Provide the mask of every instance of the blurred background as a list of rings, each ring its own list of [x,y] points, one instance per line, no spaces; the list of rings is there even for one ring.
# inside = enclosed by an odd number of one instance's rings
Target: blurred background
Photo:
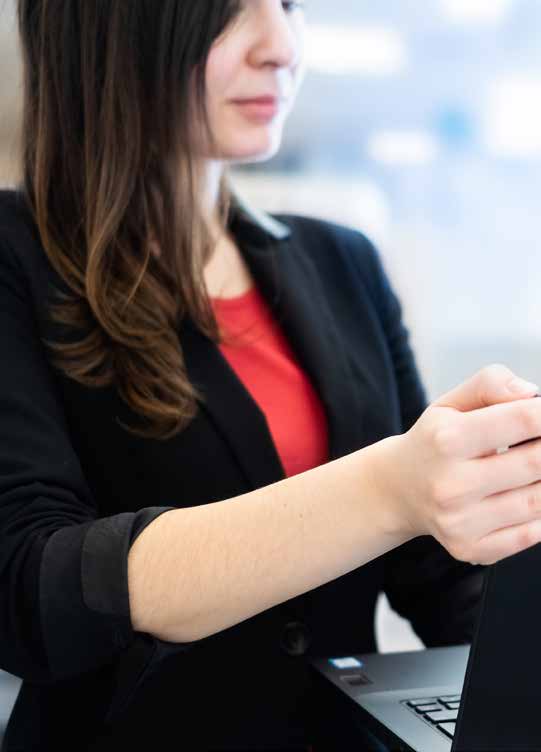
[[[541,332],[538,322],[541,311],[541,267],[537,253],[541,170],[541,1],[531,0],[306,0],[308,71],[295,108],[288,120],[280,153],[267,162],[235,167],[233,175],[241,193],[266,211],[283,211],[327,218],[364,231],[376,243],[403,306],[404,316],[430,400],[435,398],[490,362],[503,362],[520,375],[537,383],[541,376]],[[17,182],[17,132],[20,113],[21,74],[12,0],[0,0],[0,186]],[[381,651],[416,649],[423,647],[406,622],[392,613],[383,595],[378,604],[377,625],[378,643]],[[6,699],[0,712],[6,714],[18,680],[5,676]]]

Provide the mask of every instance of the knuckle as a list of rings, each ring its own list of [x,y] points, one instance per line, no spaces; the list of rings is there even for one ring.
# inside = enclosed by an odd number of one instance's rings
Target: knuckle
[[[541,510],[541,500],[539,492],[539,489],[531,489],[526,492],[524,499],[526,510],[526,517],[534,517],[538,515]]]
[[[530,448],[525,454],[525,460],[526,466],[528,471],[537,476],[541,474],[541,454],[536,448],[534,452]]]
[[[536,542],[534,534],[532,530],[529,526],[526,526],[516,532],[516,541],[519,551],[523,550],[528,548]]]
[[[443,511],[449,508],[452,501],[452,497],[449,484],[445,479],[437,478],[432,481],[430,485],[430,494],[433,501],[438,509]]]
[[[456,478],[448,477],[440,477],[433,480],[431,486],[431,492],[434,503],[438,511],[448,513],[455,511],[460,500],[463,496],[463,491],[462,487]]]
[[[489,386],[500,383],[503,379],[508,379],[514,375],[508,367],[501,363],[493,363],[482,368],[480,372],[482,381]]]
[[[528,400],[517,403],[518,413],[517,417],[520,428],[528,435],[534,436],[540,432],[539,420],[536,414],[532,411],[531,406],[532,403]]]
[[[442,456],[448,458],[454,456],[456,450],[459,437],[458,432],[454,427],[448,426],[438,426],[433,432],[432,438],[433,444],[437,452]]]

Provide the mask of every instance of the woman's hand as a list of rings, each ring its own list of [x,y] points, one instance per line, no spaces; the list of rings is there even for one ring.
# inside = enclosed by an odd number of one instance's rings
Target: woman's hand
[[[541,541],[541,439],[501,452],[517,443],[541,437],[541,399],[530,399],[537,391],[534,385],[513,392],[508,385],[517,377],[502,364],[486,367],[430,405],[411,429],[404,434],[384,439],[378,475],[385,488],[385,496],[395,503],[394,511],[411,537],[426,534],[434,536],[454,558],[472,563],[490,564],[527,548]]]

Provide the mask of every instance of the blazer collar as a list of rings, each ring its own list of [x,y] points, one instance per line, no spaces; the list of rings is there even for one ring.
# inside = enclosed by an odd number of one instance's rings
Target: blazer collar
[[[251,242],[257,245],[266,244],[270,241],[280,241],[289,238],[291,234],[291,227],[273,217],[268,213],[252,205],[239,193],[235,186],[231,186],[231,206],[229,227],[236,236],[242,229],[251,236]]]
[[[298,360],[310,379],[321,401],[328,422],[329,440],[329,459],[334,459],[358,447],[361,433],[358,422],[350,417],[362,412],[349,361],[317,270],[307,251],[294,242],[291,226],[251,206],[237,194],[232,205],[230,228],[261,293],[266,300]],[[250,490],[284,479],[285,472],[263,412],[216,345],[196,328],[190,317],[183,318],[179,334],[190,381],[203,393],[206,402],[199,403],[229,446]]]

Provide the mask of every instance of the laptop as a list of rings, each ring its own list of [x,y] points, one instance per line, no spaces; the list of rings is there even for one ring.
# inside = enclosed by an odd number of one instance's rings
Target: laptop
[[[541,752],[541,543],[486,568],[481,606],[472,644],[397,653],[330,656],[311,658],[310,662],[322,686],[351,706],[356,719],[390,750],[428,752]]]

